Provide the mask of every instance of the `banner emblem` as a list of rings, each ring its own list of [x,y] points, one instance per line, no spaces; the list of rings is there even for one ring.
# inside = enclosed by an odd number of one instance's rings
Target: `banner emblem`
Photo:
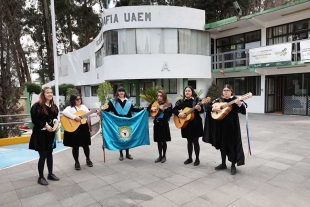
[[[120,126],[122,127],[118,127],[120,138],[125,139],[129,139],[131,136],[131,132],[132,130],[130,126]]]

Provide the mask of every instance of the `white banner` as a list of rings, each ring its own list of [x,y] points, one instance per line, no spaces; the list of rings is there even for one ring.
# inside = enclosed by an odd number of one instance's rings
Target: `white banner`
[[[300,45],[301,61],[304,62],[310,62],[310,40],[306,40],[308,41],[302,41],[301,40]]]
[[[249,64],[255,67],[266,67],[283,65],[283,63],[286,63],[291,62],[292,54],[292,44],[290,43],[285,43],[287,44],[282,44],[263,47],[251,49],[249,51],[250,57]]]

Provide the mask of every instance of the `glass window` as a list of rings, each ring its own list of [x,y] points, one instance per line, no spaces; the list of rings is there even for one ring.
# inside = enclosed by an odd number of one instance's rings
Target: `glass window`
[[[187,29],[180,29],[178,30],[179,44],[179,53],[182,54],[190,54],[191,50],[190,52],[191,46],[190,48],[191,38],[191,30]]]
[[[101,48],[95,53],[95,57],[96,67],[97,68],[103,65],[103,57],[104,47],[104,43]]]
[[[90,70],[90,60],[88,59],[86,60],[84,60],[83,63],[83,72],[86,73],[84,72],[89,72]]]
[[[243,95],[249,92],[256,96],[261,95],[261,81],[260,76],[252,76],[250,77],[241,77],[217,79],[217,83],[220,88],[223,88],[225,84],[228,84],[232,86],[235,94],[238,95]]]
[[[163,29],[164,33],[164,53],[167,54],[177,54],[178,52],[178,30],[176,29]]]
[[[136,54],[136,30],[134,29],[122,29],[124,30],[119,30],[118,37],[118,44],[119,54]]]
[[[91,89],[91,87],[89,86],[85,86],[84,89],[84,96],[86,97],[90,97]]]
[[[130,83],[130,92],[129,96],[131,97],[135,97],[136,95],[136,88],[135,83]]]
[[[93,96],[97,96],[98,94],[97,95],[98,87],[100,86],[91,86],[91,95]]]
[[[150,54],[151,52],[151,34],[150,29],[137,29],[136,32],[137,50],[137,54]]]
[[[188,85],[193,87],[193,89],[196,89],[196,80],[188,80]]]
[[[176,94],[177,92],[177,79],[161,79],[157,81],[157,85],[159,85],[165,90],[167,94]]]

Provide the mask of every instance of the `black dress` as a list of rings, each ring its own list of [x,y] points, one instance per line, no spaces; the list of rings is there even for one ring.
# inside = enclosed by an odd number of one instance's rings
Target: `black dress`
[[[203,129],[202,120],[199,114],[204,112],[204,110],[201,104],[201,111],[195,110],[194,111],[194,120],[188,122],[187,126],[183,129],[181,129],[181,132],[182,138],[194,138],[203,136]],[[173,114],[177,116],[179,115],[179,110],[182,110],[187,107],[191,108],[195,107],[200,100],[197,98],[194,99],[192,98],[188,99],[181,99],[177,101],[174,108],[173,109]]]
[[[232,162],[232,161],[236,160],[238,166],[240,165],[244,165],[244,159],[245,159],[242,145],[241,134],[239,119],[238,113],[245,114],[246,112],[246,107],[242,104],[240,107],[236,104],[232,104],[232,110],[221,120],[216,120],[211,117],[212,105],[219,102],[229,102],[236,99],[236,97],[231,97],[233,98],[225,99],[223,98],[214,100],[212,103],[206,105],[206,110],[207,114],[205,122],[203,141],[209,143],[217,149],[221,149],[221,147],[225,146],[229,146],[236,150],[237,157],[232,157],[228,151],[228,160]]]
[[[72,132],[70,132],[64,131],[64,138],[63,142],[64,146],[75,147],[80,147],[87,146],[91,145],[91,138],[88,123],[84,123],[86,124],[81,124],[77,129],[76,131]]]
[[[57,113],[52,113],[51,107],[44,105],[48,111],[48,115],[45,114],[38,103],[36,103],[32,106],[31,111],[31,116],[32,122],[34,125],[29,144],[29,149],[35,150],[38,151],[50,151],[55,148],[56,148],[56,143],[55,132],[49,132],[46,130],[40,130],[45,127],[46,123],[48,123],[52,128],[53,126],[53,120],[58,118],[57,117],[58,113],[58,109],[55,105]]]
[[[172,104],[169,108],[168,106],[163,112],[160,113],[165,113],[164,114],[162,118],[158,118],[159,114],[155,117],[153,122],[154,124],[153,130],[153,134],[154,142],[160,142],[171,141],[171,137],[169,125],[169,121],[172,114]],[[153,103],[148,106],[147,110],[150,112],[151,108]],[[159,104],[162,105],[164,105],[164,103]]]

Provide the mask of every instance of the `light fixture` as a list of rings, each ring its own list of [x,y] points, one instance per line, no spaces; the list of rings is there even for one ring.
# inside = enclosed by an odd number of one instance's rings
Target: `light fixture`
[[[310,10],[310,7],[306,8],[296,11],[292,12],[291,12],[284,14],[280,15],[282,16],[286,16],[294,14],[305,11]]]

